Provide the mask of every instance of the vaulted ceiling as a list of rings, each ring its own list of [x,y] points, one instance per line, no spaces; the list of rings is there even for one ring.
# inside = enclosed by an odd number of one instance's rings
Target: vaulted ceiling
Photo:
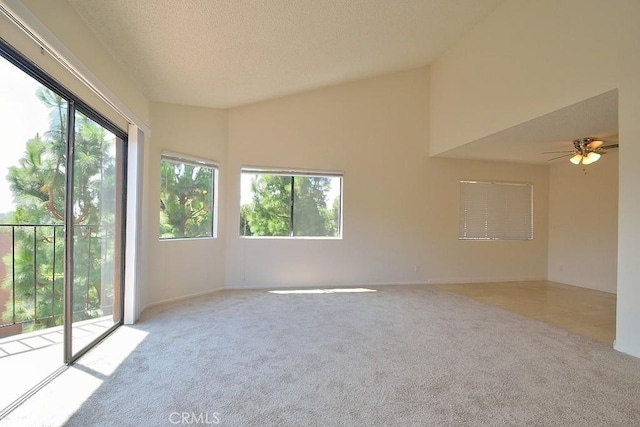
[[[151,100],[182,104],[226,108],[335,84],[428,65],[463,34],[487,16],[502,0],[179,0],[67,0],[107,49]]]
[[[66,0],[143,92],[152,101],[220,108],[229,108],[309,90],[428,65],[474,26],[487,17],[504,0],[159,0]],[[601,137],[609,143],[617,141],[617,91],[611,91],[478,140],[443,154],[450,157],[546,164],[551,157],[541,152],[571,149],[571,140],[584,137]]]

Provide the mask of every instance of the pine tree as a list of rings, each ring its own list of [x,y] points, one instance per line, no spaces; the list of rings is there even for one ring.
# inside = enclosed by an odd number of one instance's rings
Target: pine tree
[[[335,206],[329,211],[326,202],[328,193],[330,189],[330,179],[325,177],[302,176],[257,175],[252,180],[251,187],[253,195],[252,203],[241,208],[241,235],[266,236],[337,236],[339,232],[339,225],[334,218]],[[292,198],[292,179],[293,181],[293,201]],[[293,202],[293,219],[291,216]]]
[[[3,322],[35,322],[25,324],[23,330],[37,329],[62,324],[64,275],[64,236],[67,128],[68,106],[66,100],[42,86],[35,95],[49,110],[49,129],[43,136],[37,135],[26,143],[25,153],[16,166],[10,168],[7,176],[17,208],[7,222],[20,225],[15,227],[14,253],[3,257],[9,273],[1,285],[12,293],[15,285],[14,302],[10,299],[4,309]],[[113,282],[105,272],[105,266],[113,266],[113,229],[115,214],[111,201],[115,200],[115,178],[114,139],[110,140],[106,130],[80,113],[76,113],[73,202],[74,264],[74,321],[90,318],[105,314],[110,310],[100,304],[113,295]]]
[[[162,238],[203,237],[212,235],[213,197],[213,168],[196,166],[168,161],[163,161],[161,166],[160,234]]]

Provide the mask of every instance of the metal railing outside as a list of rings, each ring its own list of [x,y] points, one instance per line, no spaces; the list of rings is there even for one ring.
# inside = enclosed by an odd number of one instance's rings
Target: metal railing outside
[[[64,312],[63,298],[64,278],[64,224],[12,224],[0,223],[0,337],[23,332],[1,333],[4,328],[20,325],[33,324],[32,329],[36,330],[61,325]],[[73,321],[88,319],[110,313],[113,308],[113,299],[109,297],[109,274],[102,270],[109,265],[110,251],[105,246],[113,236],[105,226],[81,224],[73,226],[76,257],[74,269],[74,284]]]

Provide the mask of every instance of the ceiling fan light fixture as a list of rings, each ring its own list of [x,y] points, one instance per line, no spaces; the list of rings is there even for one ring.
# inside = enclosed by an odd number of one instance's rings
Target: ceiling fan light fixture
[[[599,160],[601,156],[601,154],[596,152],[590,152],[589,154],[588,152],[587,158],[591,164]],[[584,161],[583,162],[584,164]]]
[[[584,140],[589,141],[586,145],[586,146],[589,150],[593,150],[597,149],[603,145],[604,141],[598,139],[592,138],[587,138]]]
[[[618,148],[618,144],[617,143],[606,145],[606,142],[598,138],[589,137],[576,139],[573,142],[574,149],[565,151],[552,151],[542,152],[546,154],[567,153],[550,159],[549,161],[568,157],[570,162],[575,165],[583,164],[584,165],[588,165],[594,163],[600,159],[602,154],[605,154],[607,149]]]
[[[584,157],[580,154],[577,154],[570,158],[570,162],[576,165],[580,164],[580,163],[583,158]]]

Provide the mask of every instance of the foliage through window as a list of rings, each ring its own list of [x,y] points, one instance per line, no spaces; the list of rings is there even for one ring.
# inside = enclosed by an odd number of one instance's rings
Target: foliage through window
[[[533,240],[533,186],[529,183],[460,181],[460,210],[459,239],[466,240]]]
[[[241,177],[241,194],[240,235],[260,237],[317,237],[332,238],[341,237],[342,209],[341,202],[342,176],[337,174],[318,174],[299,172],[271,171],[256,169],[243,169]]]
[[[65,304],[71,307],[70,323],[111,315],[115,321],[119,321],[122,221],[125,172],[123,153],[126,149],[126,134],[41,73],[22,71],[25,63],[0,42],[0,109],[3,113],[3,144],[0,159],[0,292],[0,337],[63,325]],[[73,264],[65,265],[66,246],[71,241]],[[66,284],[70,284],[69,298],[65,302]]]
[[[163,154],[161,164],[160,234],[160,239],[215,237],[215,193],[217,174],[217,168],[215,164],[171,155]]]

